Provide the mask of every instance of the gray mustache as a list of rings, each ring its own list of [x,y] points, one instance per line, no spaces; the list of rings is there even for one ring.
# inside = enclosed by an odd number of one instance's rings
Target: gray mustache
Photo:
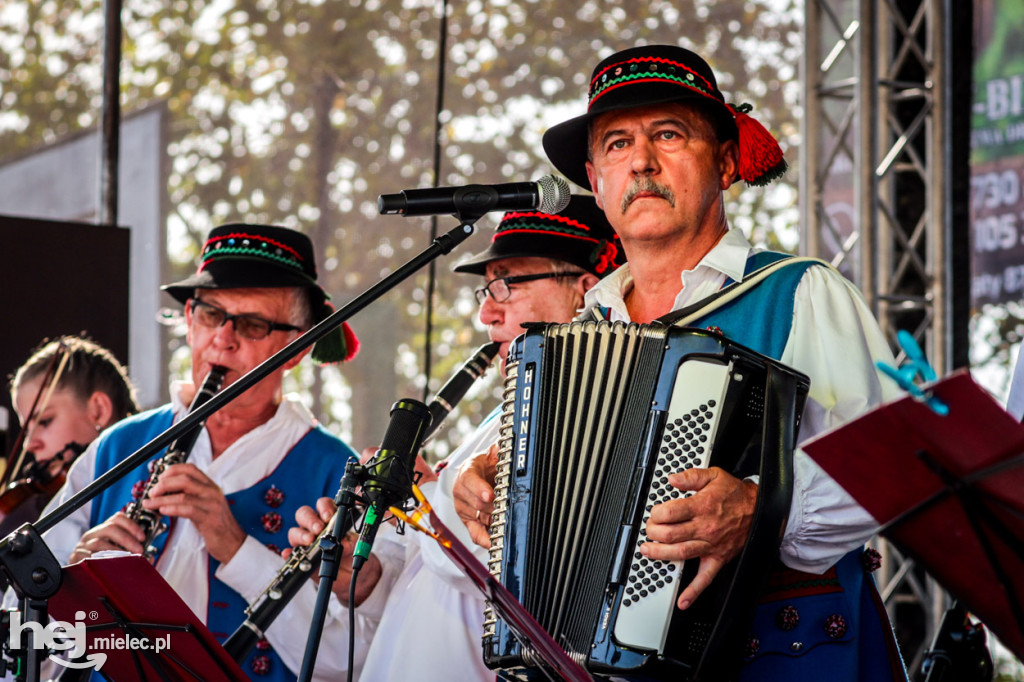
[[[621,203],[621,212],[624,213],[628,207],[638,195],[642,193],[653,194],[668,201],[673,208],[675,204],[674,194],[669,187],[659,184],[648,176],[638,176],[624,194]]]

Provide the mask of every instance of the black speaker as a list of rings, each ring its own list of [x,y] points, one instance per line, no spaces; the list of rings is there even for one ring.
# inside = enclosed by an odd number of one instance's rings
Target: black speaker
[[[129,229],[112,226],[43,220],[0,215],[0,343],[0,375],[5,380],[0,406],[9,410],[9,425],[2,454],[7,454],[19,427],[10,402],[9,377],[44,338],[83,333],[110,350],[121,362],[127,362],[129,338]]]

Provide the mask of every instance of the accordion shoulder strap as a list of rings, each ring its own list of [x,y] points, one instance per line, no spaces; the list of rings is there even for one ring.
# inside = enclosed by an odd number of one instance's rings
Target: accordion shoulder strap
[[[820,259],[809,257],[784,257],[759,268],[748,274],[740,281],[735,281],[716,292],[692,304],[658,318],[655,322],[670,326],[685,326],[744,295],[777,271],[788,266],[807,263],[819,264],[834,270],[832,265]]]

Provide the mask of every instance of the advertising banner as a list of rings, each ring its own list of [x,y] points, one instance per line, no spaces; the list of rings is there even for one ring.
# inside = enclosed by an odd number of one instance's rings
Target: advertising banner
[[[998,303],[1024,299],[1024,3],[1019,0],[975,0],[975,19],[974,102],[972,108],[971,152],[972,302],[974,309],[985,303]]]

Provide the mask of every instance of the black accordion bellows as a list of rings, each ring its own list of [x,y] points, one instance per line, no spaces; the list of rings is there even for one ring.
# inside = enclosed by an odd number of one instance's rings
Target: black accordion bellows
[[[768,566],[773,564],[787,519],[792,489],[792,454],[808,384],[806,376],[711,332],[687,328],[600,322],[576,322],[558,325],[536,325],[513,343],[508,357],[489,568],[565,650],[592,674],[641,679],[728,679],[741,659],[739,644]],[[697,563],[652,561],[639,554],[652,505],[685,495],[667,483],[667,474],[694,467],[718,466],[740,477],[760,475],[756,518],[743,554],[721,572],[709,589],[685,612],[673,607],[679,592],[695,575]],[[485,618],[484,655],[487,666],[519,679],[546,679],[543,661],[489,610]]]

